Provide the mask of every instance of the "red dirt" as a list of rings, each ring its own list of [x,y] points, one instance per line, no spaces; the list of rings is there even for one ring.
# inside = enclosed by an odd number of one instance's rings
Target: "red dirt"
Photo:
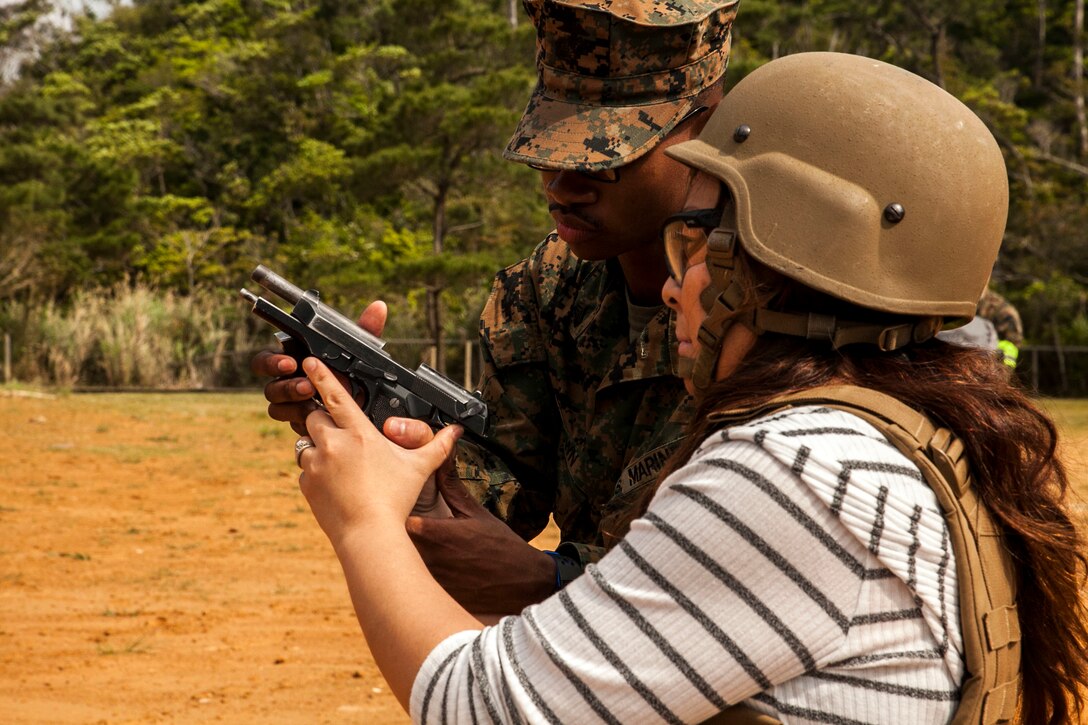
[[[336,559],[298,491],[290,430],[265,418],[263,399],[258,394],[80,395],[36,398],[0,389],[0,425],[7,433],[0,456],[0,716],[4,723],[317,723],[383,725],[408,722],[373,663],[357,626]],[[1082,427],[1066,439],[1081,497],[1075,508],[1085,511],[1088,439]],[[554,526],[537,544],[554,547]]]
[[[298,492],[290,430],[267,419],[258,395],[74,395],[43,399],[0,396],[0,424],[8,433],[0,458],[3,481],[0,515],[0,720],[21,723],[172,723],[176,722],[405,724],[409,720],[385,686],[358,629],[336,559]]]

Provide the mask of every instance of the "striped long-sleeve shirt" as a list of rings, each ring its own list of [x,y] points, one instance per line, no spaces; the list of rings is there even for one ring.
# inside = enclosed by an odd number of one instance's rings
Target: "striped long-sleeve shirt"
[[[948,532],[935,497],[915,465],[866,422],[846,412],[808,406],[780,413],[711,435],[687,464],[668,478],[622,542],[563,591],[484,631],[455,633],[435,648],[416,677],[411,698],[413,720],[430,723],[696,723],[741,700],[788,723],[945,723],[955,708],[964,671],[955,572]]]

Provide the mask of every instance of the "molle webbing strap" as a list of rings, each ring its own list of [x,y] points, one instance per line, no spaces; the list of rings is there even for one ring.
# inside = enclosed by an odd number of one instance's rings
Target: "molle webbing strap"
[[[816,404],[847,410],[872,424],[918,466],[936,495],[947,520],[956,562],[967,676],[961,690],[961,699],[951,722],[955,725],[994,725],[1011,721],[1016,717],[1020,688],[1020,631],[1015,589],[1016,570],[1003,541],[1002,530],[977,495],[962,444],[948,429],[936,428],[927,417],[893,398],[873,390],[848,385],[817,388],[778,398],[754,409],[721,411],[711,415],[710,420],[732,426],[783,408]],[[742,725],[748,723],[775,723],[775,719],[753,720],[754,711],[742,705],[722,712],[703,725]]]

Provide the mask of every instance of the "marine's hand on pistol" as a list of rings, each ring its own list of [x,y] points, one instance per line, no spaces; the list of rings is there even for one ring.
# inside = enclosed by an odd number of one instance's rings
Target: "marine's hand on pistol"
[[[318,407],[313,400],[315,391],[311,382],[301,374],[294,358],[271,348],[257,353],[251,361],[251,370],[256,376],[273,378],[264,388],[265,399],[269,402],[268,413],[272,419],[289,423],[294,431],[300,435],[306,435],[305,418]],[[372,303],[365,308],[358,320],[360,327],[375,335],[380,336],[386,323],[388,312],[386,304],[380,300]],[[365,400],[359,400],[360,405],[365,404]]]
[[[518,613],[528,605],[541,601],[555,591],[555,564],[552,558],[527,543],[504,523],[493,515],[474,499],[456,475],[455,467],[447,466],[436,474],[438,491],[453,516],[444,518],[414,515],[408,518],[407,530],[432,575],[454,599],[470,612],[477,615]]]

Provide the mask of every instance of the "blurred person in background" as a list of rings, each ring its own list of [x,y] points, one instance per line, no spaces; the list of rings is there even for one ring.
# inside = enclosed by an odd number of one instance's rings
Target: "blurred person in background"
[[[963,326],[939,333],[938,337],[946,342],[992,350],[1001,363],[1014,370],[1018,365],[1020,349],[1023,343],[1023,328],[1019,313],[1014,306],[998,293],[988,287],[979,301],[974,317]]]

